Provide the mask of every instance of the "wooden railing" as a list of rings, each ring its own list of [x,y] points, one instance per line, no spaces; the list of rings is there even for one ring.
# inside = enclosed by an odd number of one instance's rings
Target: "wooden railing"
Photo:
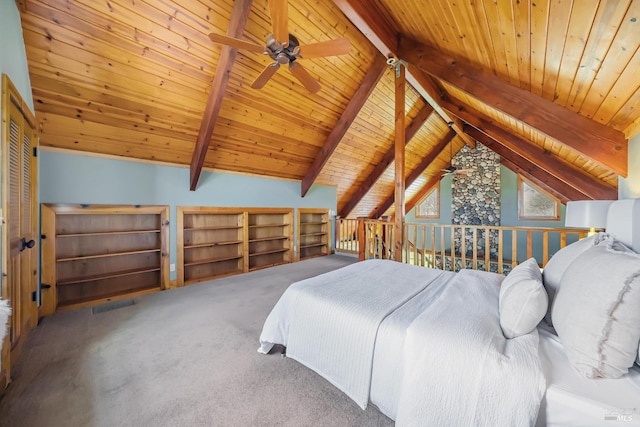
[[[520,262],[532,257],[536,259],[540,267],[544,267],[553,254],[561,248],[586,236],[588,230],[533,227],[478,226],[466,225],[405,223],[403,233],[402,260],[406,263],[451,271],[457,271],[463,268],[484,270],[500,273],[507,273]],[[352,245],[348,248],[353,251],[355,246],[360,259],[393,259],[393,222],[365,219],[340,219],[336,226],[336,242],[339,242],[338,232],[343,240],[343,245]],[[339,229],[347,224],[349,228],[347,232]],[[345,252],[336,243],[336,250]],[[351,242],[356,239],[360,241],[355,245]],[[355,235],[351,232],[355,228]]]
[[[336,217],[336,221],[334,229],[335,231],[335,250],[339,252],[357,254],[359,253],[358,234],[358,219],[353,218],[342,218]]]

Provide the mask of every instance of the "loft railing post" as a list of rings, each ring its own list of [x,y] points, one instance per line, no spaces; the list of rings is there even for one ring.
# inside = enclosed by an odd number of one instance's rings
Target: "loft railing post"
[[[359,261],[365,260],[366,235],[365,230],[365,221],[366,217],[357,217],[357,227],[358,249],[358,257]]]

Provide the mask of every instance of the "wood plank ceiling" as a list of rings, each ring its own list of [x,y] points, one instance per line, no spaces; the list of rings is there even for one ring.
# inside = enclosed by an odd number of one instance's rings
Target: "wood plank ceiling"
[[[289,0],[289,32],[305,44],[347,37],[353,46],[349,55],[299,60],[323,89],[312,95],[283,66],[260,91],[249,86],[271,60],[267,56],[239,49],[231,62],[228,49],[210,41],[208,33],[226,34],[230,26],[239,25],[242,40],[261,45],[272,30],[267,0],[242,1],[250,5],[244,25],[232,23],[233,0],[106,0],[21,0],[19,5],[41,143],[44,146],[190,166],[200,130],[212,116],[205,112],[212,85],[221,91],[219,109],[202,162],[204,168],[247,173],[302,181],[303,194],[313,183],[337,186],[339,213],[343,216],[372,216],[393,212],[394,73],[382,64],[389,55],[408,61],[406,109],[406,197],[409,204],[425,185],[434,185],[449,162],[449,141],[454,152],[477,139],[502,155],[504,163],[543,186],[551,187],[564,201],[583,198],[616,198],[617,177],[627,175],[627,139],[640,131],[640,0],[601,1],[561,0],[521,1]],[[214,83],[216,69],[227,81],[225,86]],[[372,81],[366,97],[360,95]]]

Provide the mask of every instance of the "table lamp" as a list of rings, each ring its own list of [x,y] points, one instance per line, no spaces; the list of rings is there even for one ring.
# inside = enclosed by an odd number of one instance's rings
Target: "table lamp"
[[[588,228],[590,229],[588,236],[595,234],[597,229],[602,229],[606,227],[607,214],[609,206],[613,201],[611,200],[584,200],[580,201],[570,201],[566,203],[565,220],[565,227]]]

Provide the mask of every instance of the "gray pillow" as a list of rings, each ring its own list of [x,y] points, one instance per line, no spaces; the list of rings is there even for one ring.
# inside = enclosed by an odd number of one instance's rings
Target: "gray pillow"
[[[542,283],[542,276],[538,264],[534,258],[530,258],[517,266],[509,273],[502,283],[499,296],[499,304],[500,324],[505,338],[514,338],[531,332],[540,322],[547,312],[548,298]]]
[[[562,276],[571,263],[581,254],[609,236],[604,233],[598,233],[598,234],[585,238],[566,246],[555,253],[545,266],[542,274],[543,278],[543,283],[548,296],[548,309],[544,320],[550,325],[553,325],[551,316],[551,312],[555,297],[560,285]]]
[[[626,373],[637,358],[640,339],[640,255],[627,250],[621,250],[620,244],[611,240],[606,240],[579,255],[567,269],[562,278],[562,286],[557,293],[552,310],[553,323],[570,362],[578,371],[590,378],[602,377],[607,378],[618,378]]]

